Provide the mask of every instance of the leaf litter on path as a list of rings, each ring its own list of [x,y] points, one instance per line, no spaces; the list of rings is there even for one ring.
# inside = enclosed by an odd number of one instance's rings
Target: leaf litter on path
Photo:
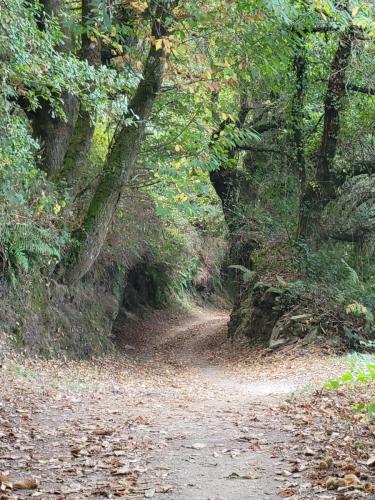
[[[239,500],[243,491],[264,491],[267,498],[282,482],[279,497],[292,498],[351,498],[354,490],[368,496],[373,493],[364,476],[372,466],[374,449],[365,451],[354,443],[371,439],[371,434],[342,428],[334,423],[344,415],[338,403],[333,405],[322,395],[278,406],[280,384],[271,384],[283,376],[299,386],[315,377],[337,369],[332,362],[318,357],[265,355],[259,350],[252,351],[242,346],[235,352],[225,341],[225,314],[210,320],[205,313],[203,323],[195,320],[193,337],[178,324],[175,338],[165,324],[161,326],[168,334],[164,342],[162,333],[147,363],[120,356],[108,357],[88,362],[36,361],[24,359],[5,366],[2,372],[0,415],[0,452],[2,469],[7,477],[22,481],[31,475],[33,490],[17,490],[20,499],[31,495],[47,498],[57,496],[88,498],[112,497],[151,498],[161,495],[180,499],[194,489],[215,498],[227,488],[229,500]],[[183,487],[181,476],[184,466],[203,477]],[[259,380],[275,389],[274,395],[251,394]],[[142,355],[142,346],[137,344],[134,356]],[[185,363],[180,361],[185,349],[189,350]],[[326,443],[322,427],[333,441]],[[335,444],[343,442],[342,453]],[[337,484],[331,478],[344,480]],[[39,373],[30,378],[28,372]],[[169,346],[164,357],[163,347]],[[257,466],[249,468],[250,461]]]

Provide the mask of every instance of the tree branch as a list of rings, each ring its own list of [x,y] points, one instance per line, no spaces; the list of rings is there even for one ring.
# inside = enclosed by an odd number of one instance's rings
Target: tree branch
[[[257,153],[272,153],[284,156],[288,154],[285,151],[279,150],[272,148],[260,148],[255,146],[249,145],[242,145],[237,147],[238,150],[251,151]]]
[[[354,84],[348,84],[347,87],[348,90],[355,92],[357,92],[369,95],[375,95],[375,87],[365,86],[358,85]]]

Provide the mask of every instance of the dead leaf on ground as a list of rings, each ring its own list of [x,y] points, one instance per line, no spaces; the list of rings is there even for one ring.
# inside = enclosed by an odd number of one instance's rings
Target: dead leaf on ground
[[[150,498],[154,497],[156,491],[155,488],[151,488],[153,489],[146,490],[144,494],[145,499],[146,498]]]
[[[28,489],[36,489],[38,486],[38,482],[34,479],[30,478],[22,479],[12,479],[8,474],[0,473],[0,481],[2,490],[9,489],[15,490]]]
[[[191,445],[190,448],[197,450],[203,449],[207,447],[207,444],[203,443],[195,443]]]

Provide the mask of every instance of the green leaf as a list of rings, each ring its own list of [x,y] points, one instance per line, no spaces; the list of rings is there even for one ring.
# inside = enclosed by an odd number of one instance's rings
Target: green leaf
[[[340,386],[341,385],[339,381],[334,379],[329,381],[324,384],[324,387],[330,389],[338,389]]]
[[[353,374],[351,373],[348,373],[344,374],[340,377],[343,382],[349,382],[353,380]]]

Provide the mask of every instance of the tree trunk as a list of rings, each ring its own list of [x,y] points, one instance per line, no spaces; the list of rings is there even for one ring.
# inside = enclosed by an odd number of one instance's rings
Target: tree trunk
[[[293,97],[291,109],[291,127],[293,139],[293,162],[294,170],[298,176],[299,182],[300,193],[305,193],[307,185],[307,180],[305,156],[304,145],[304,106],[305,88],[306,64],[304,50],[304,45],[305,41],[300,36],[297,42],[300,42],[297,48],[293,64],[296,82],[296,89]],[[300,219],[297,228],[297,240],[305,230],[301,225],[302,221]]]
[[[336,153],[340,128],[340,115],[346,93],[346,72],[351,56],[355,29],[351,26],[340,34],[338,46],[332,61],[324,107],[324,122],[321,143],[317,154],[316,173],[316,179],[308,183],[301,197],[299,227],[299,236],[304,239],[314,239],[319,238],[321,213],[324,207],[335,195],[335,189],[332,168]]]
[[[57,177],[61,170],[72,132],[77,115],[79,105],[77,98],[64,91],[60,97],[62,102],[62,107],[65,114],[65,118],[53,116],[50,103],[43,100],[40,101],[40,106],[37,110],[27,113],[32,125],[34,135],[40,142],[42,146],[42,155],[41,168],[46,171],[49,176],[53,178]],[[65,36],[64,43],[57,49],[63,52],[68,52],[72,50],[74,41],[72,34],[64,19],[64,2],[61,0],[43,0],[41,3],[43,7],[42,15],[38,19],[38,24],[41,30],[45,29],[44,16],[55,17],[59,18],[61,28]]]
[[[234,219],[233,215],[238,202],[237,198],[238,198],[240,179],[240,174],[236,168],[227,168],[227,164],[222,164],[217,170],[210,172],[210,180],[222,204],[223,214],[230,233],[233,232],[234,226]],[[240,96],[240,108],[236,125],[238,129],[242,129],[244,125],[249,112],[249,108],[247,100],[247,96],[244,94]],[[231,121],[225,120],[219,125],[218,131],[215,132],[212,137],[211,144],[214,145],[215,141],[219,138],[220,134]],[[234,158],[237,152],[237,148],[234,147],[228,150],[227,157],[228,161]]]
[[[83,182],[82,175],[87,165],[87,161],[91,148],[95,127],[89,112],[80,105],[77,119],[70,139],[69,146],[65,155],[62,176],[72,190],[73,198],[83,187]],[[101,63],[101,46],[100,39],[94,36],[92,30],[97,20],[97,0],[82,0],[82,27],[83,29],[81,41],[81,59],[86,61],[91,65],[97,68]]]
[[[306,63],[303,49],[300,48],[294,59],[294,66],[296,78],[296,89],[292,104],[292,130],[294,142],[294,159],[295,168],[298,173],[301,191],[304,191],[306,184],[306,171],[303,136],[304,128],[304,107],[305,85]]]
[[[229,230],[232,233],[236,228],[236,219],[234,215],[241,199],[245,203],[250,200],[256,198],[257,187],[251,186],[245,175],[235,167],[228,167],[224,162],[217,170],[210,172],[210,180],[222,204],[223,214]],[[267,132],[274,129],[277,129],[279,125],[276,121],[268,123],[259,123],[265,112],[261,112],[254,120],[250,126],[255,131],[260,134]],[[243,129],[249,110],[247,103],[241,97],[241,103],[240,110],[236,124],[239,129]],[[261,153],[263,151],[244,145],[236,146],[228,150],[227,157],[228,161],[234,158],[238,150],[248,150]],[[222,122],[212,138],[211,144],[214,145],[214,141],[218,138],[221,131],[225,129],[229,122],[226,120]]]
[[[143,77],[130,104],[131,114],[124,118],[133,117],[133,123],[129,125],[122,125],[116,133],[108,155],[103,175],[96,189],[82,226],[75,235],[79,245],[77,249],[71,253],[70,258],[63,272],[63,278],[67,284],[71,284],[78,281],[88,272],[99,255],[107,234],[124,186],[134,170],[137,158],[142,145],[146,124],[151,114],[155,99],[161,87],[167,55],[164,49],[158,49],[152,44],[145,64]],[[153,17],[152,36],[156,39],[160,39],[168,34],[165,24],[171,8],[177,3],[167,1],[163,3],[158,0],[156,10]]]
[[[51,113],[51,107],[49,102],[42,101],[39,108],[34,112],[28,114],[31,121],[35,138],[40,141],[42,148],[42,153],[41,168],[46,171],[49,177],[53,178],[57,178],[60,174],[64,159],[76,119],[79,106],[77,98],[64,91],[61,96],[62,105],[65,115],[65,119],[57,116],[53,117]]]

